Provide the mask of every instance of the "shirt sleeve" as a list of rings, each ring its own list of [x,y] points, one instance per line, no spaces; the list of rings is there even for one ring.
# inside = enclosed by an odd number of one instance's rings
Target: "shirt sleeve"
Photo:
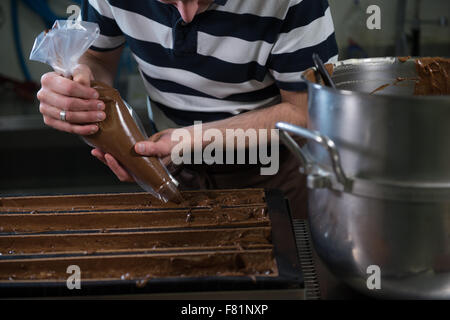
[[[306,84],[302,81],[301,76],[304,71],[313,66],[313,62],[312,57],[313,53],[317,53],[325,63],[336,62],[338,58],[338,49],[336,41],[333,22],[329,5],[327,0],[302,0],[301,2],[297,1],[289,9],[283,22],[278,38],[273,47],[269,58],[267,67],[274,78],[279,89],[290,91],[302,91],[306,89]]]
[[[125,43],[125,37],[117,23],[110,6],[107,0],[83,0],[82,5],[82,21],[94,22],[98,24],[100,29],[100,35],[90,48],[91,49],[97,51],[109,51],[119,47]]]

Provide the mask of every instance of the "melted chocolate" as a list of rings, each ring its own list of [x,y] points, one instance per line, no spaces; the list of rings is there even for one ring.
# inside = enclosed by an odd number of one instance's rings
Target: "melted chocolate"
[[[161,195],[163,199],[178,203],[182,201],[182,197],[173,181],[157,157],[146,157],[139,155],[134,151],[134,147],[137,142],[146,140],[120,96],[117,90],[100,82],[93,82],[92,87],[97,90],[100,96],[99,99],[105,103],[105,107],[106,119],[98,123],[99,128],[98,132],[92,135],[83,137],[89,144],[98,148],[104,152],[113,155],[135,178],[142,185],[151,187],[157,194]]]
[[[449,76],[450,72],[450,59],[438,58],[421,58],[416,60],[416,68],[419,79],[416,82],[414,95],[450,95],[450,80]]]
[[[29,212],[34,211],[34,213],[68,211],[88,211],[114,209],[127,209],[132,208],[136,209],[167,208],[211,208],[219,206],[243,206],[248,205],[257,206],[265,206],[265,198],[263,189],[241,189],[237,190],[183,191],[181,196],[185,199],[181,204],[168,203],[164,203],[150,194],[146,193],[99,194],[52,196],[36,196],[0,198],[0,212],[8,213],[21,212]]]
[[[403,82],[408,80],[415,81],[414,95],[420,96],[443,95],[450,95],[450,80],[449,76],[450,72],[450,59],[442,58],[436,57],[438,58],[425,57],[427,58],[421,58],[415,59],[417,77],[411,78],[405,78],[399,77],[392,83],[386,83],[372,91],[370,94],[374,94],[392,85],[396,86]],[[313,69],[309,69],[304,73],[304,77],[311,82],[323,84]],[[334,70],[332,64],[326,64],[326,68],[329,74],[332,75]],[[411,59],[411,57],[398,57],[399,62],[404,63]]]
[[[171,249],[177,251],[184,247],[197,248],[214,248],[218,250],[229,247],[242,250],[246,248],[257,247],[271,247],[270,235],[271,231],[270,227],[250,227],[248,228],[224,228],[200,230],[196,229],[180,231],[156,231],[134,232],[107,233],[85,234],[45,235],[18,235],[13,237],[7,236],[0,236],[0,251],[1,255],[8,255],[11,251],[15,254],[69,253],[80,253],[91,254],[99,252],[145,250],[161,251]]]
[[[173,277],[238,276],[248,276],[254,278],[258,276],[270,277],[278,275],[277,265],[273,255],[272,230],[262,189],[194,191],[183,192],[184,202],[178,205],[156,201],[154,197],[144,193],[127,194],[26,197],[0,198],[0,255],[7,259],[0,259],[0,281],[33,280],[67,280],[67,265],[76,264],[82,269],[82,279],[116,279],[136,281],[136,286],[143,286],[154,278]]]
[[[450,69],[450,59],[440,58],[419,58],[415,60],[417,77],[411,78],[398,77],[394,83],[388,83],[381,86],[369,94],[373,94],[382,90],[390,86],[396,86],[405,81],[415,81],[414,95],[419,96],[446,95],[450,95],[450,81],[449,77]],[[399,62],[404,63],[411,59],[411,57],[398,57]]]
[[[303,75],[304,78],[311,82],[315,83],[319,83],[322,85],[324,85],[323,81],[320,76],[318,72],[311,68],[306,71],[305,72]],[[327,64],[325,64],[325,68],[331,77],[333,75],[334,69],[334,65],[329,63]]]
[[[270,222],[266,212],[266,207],[234,208],[221,208],[217,207],[212,209],[190,210],[149,210],[147,211],[132,209],[120,212],[108,210],[100,210],[93,212],[67,213],[10,214],[0,214],[0,224],[1,228],[0,232],[7,233],[30,232],[64,231],[75,230],[101,230],[135,228],[157,228],[209,227],[229,225],[232,226],[266,225]],[[190,221],[186,221],[189,213],[191,217]]]
[[[78,265],[82,272],[82,279],[87,280],[100,279],[104,280],[109,279],[145,279],[171,277],[196,277],[219,276],[278,276],[278,270],[273,255],[273,249],[266,250],[226,251],[215,251],[196,253],[164,254],[157,254],[121,256],[104,256],[100,258],[91,256],[68,258],[37,259],[29,260],[0,260],[0,280],[6,281],[23,280],[61,280],[66,281],[68,276],[66,268],[70,265]]]

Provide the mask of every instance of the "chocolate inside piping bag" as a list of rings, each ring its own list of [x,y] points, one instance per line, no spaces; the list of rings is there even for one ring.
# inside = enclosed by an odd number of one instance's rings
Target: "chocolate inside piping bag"
[[[143,130],[141,130],[127,107],[116,90],[102,83],[94,82],[92,86],[99,92],[100,98],[106,105],[106,119],[99,123],[99,131],[94,135],[82,137],[88,144],[114,156],[129,172],[143,189],[164,201],[182,202],[182,198],[177,188],[177,182],[169,174],[158,158],[152,157],[144,157],[135,153],[134,146],[137,142],[147,140]],[[99,36],[99,28],[97,24],[83,21],[75,22],[61,20],[55,22],[52,29],[47,32],[42,32],[36,39],[29,59],[46,63],[52,66],[55,71],[69,78],[77,64],[79,59]]]
[[[105,107],[106,119],[98,123],[99,130],[95,134],[88,136],[83,136],[83,140],[91,146],[98,148],[104,152],[110,154],[120,162],[134,178],[142,188],[156,197],[166,202],[171,201],[179,204],[183,199],[177,188],[178,183],[168,172],[159,158],[141,156],[134,151],[134,147],[136,143],[148,139],[143,131],[139,128],[138,121],[135,120],[117,90],[103,83],[94,81],[91,85],[100,95],[99,99],[105,103]]]

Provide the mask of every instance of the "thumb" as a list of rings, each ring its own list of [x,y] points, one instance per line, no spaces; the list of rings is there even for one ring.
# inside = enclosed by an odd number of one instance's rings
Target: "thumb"
[[[152,142],[156,142],[160,140],[165,134],[167,130],[163,130],[165,131],[161,131],[156,133],[151,136],[148,140]]]
[[[79,64],[74,68],[73,73],[73,80],[76,82],[89,87],[91,86],[91,81],[95,79],[94,78],[91,70],[87,65],[81,64]]]
[[[163,157],[167,156],[170,152],[170,148],[164,142],[160,141],[156,142],[148,141],[144,141],[136,143],[135,148],[136,153],[141,154],[139,155],[150,156]]]

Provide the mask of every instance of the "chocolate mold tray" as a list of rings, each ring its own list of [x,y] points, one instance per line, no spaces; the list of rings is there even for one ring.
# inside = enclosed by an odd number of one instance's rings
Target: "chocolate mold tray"
[[[147,193],[123,194],[73,195],[0,198],[0,295],[8,297],[149,293],[229,290],[303,288],[303,282],[288,207],[282,193],[276,190],[244,189],[237,190],[195,191],[183,192],[184,202],[180,204],[162,203]],[[66,282],[69,275],[66,268],[71,265],[78,265],[81,271],[81,290],[68,290]]]

